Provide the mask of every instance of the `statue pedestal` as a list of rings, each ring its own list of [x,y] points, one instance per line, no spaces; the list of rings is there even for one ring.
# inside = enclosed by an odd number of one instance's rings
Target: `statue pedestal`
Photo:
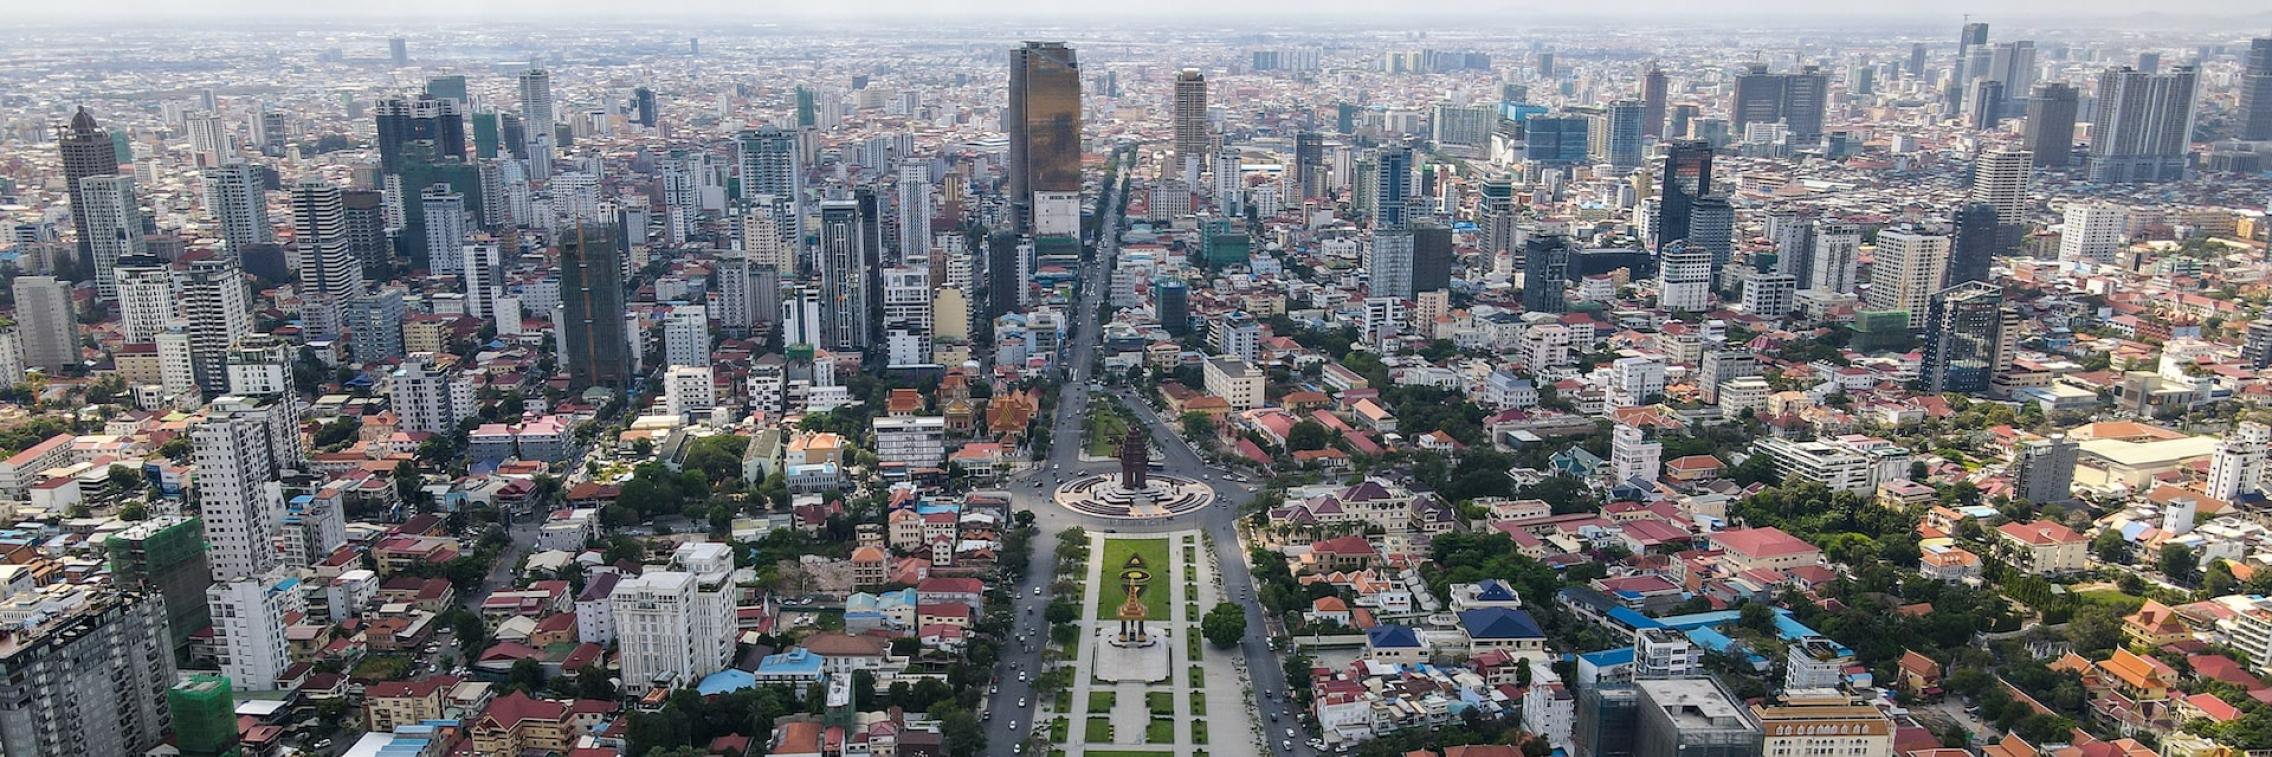
[[[1123,640],[1116,623],[1096,630],[1093,674],[1097,679],[1114,683],[1155,683],[1168,681],[1171,673],[1170,647],[1166,642],[1171,632],[1157,628],[1148,628],[1144,638],[1137,640]]]

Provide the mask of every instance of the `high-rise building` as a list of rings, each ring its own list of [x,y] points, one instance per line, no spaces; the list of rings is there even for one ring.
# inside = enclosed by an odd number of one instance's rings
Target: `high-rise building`
[[[1377,229],[1369,240],[1366,270],[1369,276],[1369,292],[1372,297],[1409,298],[1414,293],[1413,276],[1415,245],[1413,229],[1400,227]]]
[[[1172,280],[1158,283],[1154,288],[1156,316],[1163,328],[1172,335],[1180,337],[1190,331],[1190,318],[1188,286],[1181,282]]]
[[[490,321],[498,321],[497,327],[506,333],[514,325],[503,322],[517,317],[518,313],[501,313],[499,301],[506,296],[505,281],[506,267],[502,248],[496,243],[467,244],[461,248],[463,265],[459,276],[464,295],[464,309],[466,314],[475,318]]]
[[[1981,131],[1990,131],[1998,128],[2004,116],[2005,84],[1991,79],[1977,79],[1970,83],[1965,102],[1965,123],[1968,128]]]
[[[1870,310],[1907,312],[1907,328],[1913,331],[1926,326],[1928,300],[1943,280],[1951,243],[1950,236],[1907,227],[1896,227],[1880,232],[1870,276],[1867,303]]]
[[[2249,323],[2244,339],[2242,353],[2243,363],[2251,368],[2258,369],[2272,367],[2272,318],[2260,318]]]
[[[463,372],[439,367],[432,353],[416,353],[405,357],[399,365],[387,375],[389,403],[400,418],[400,428],[408,432],[447,435],[455,432],[460,422],[478,411],[472,378]]]
[[[1411,285],[1414,293],[1449,289],[1451,272],[1455,259],[1454,239],[1451,227],[1435,223],[1422,223],[1414,226],[1412,230],[1414,245],[1411,272]]]
[[[988,237],[984,278],[986,299],[985,316],[988,320],[1021,308],[1023,294],[1030,285],[1019,275],[1023,267],[1021,257],[1031,249],[1029,245],[1023,244],[1019,236],[1009,232],[999,232]]]
[[[2147,73],[2128,68],[2110,69],[2100,75],[2092,125],[2089,156],[2089,178],[2093,183],[2112,184],[2180,180],[2185,176],[2196,110],[2196,70],[2191,66],[2179,66],[2164,74]]]
[[[2035,42],[2024,40],[1996,44],[1993,48],[1988,72],[1984,78],[1998,83],[2006,99],[2004,103],[1999,103],[1999,112],[2009,115],[2017,111],[2017,99],[2027,96],[2034,88],[2037,68]]]
[[[184,115],[187,134],[194,164],[198,168],[212,168],[238,160],[229,124],[218,114],[208,111],[201,111]]]
[[[123,175],[96,175],[83,178],[72,210],[82,224],[99,298],[109,300],[117,298],[116,269],[119,259],[146,254],[144,220],[134,177]]]
[[[718,272],[719,281],[718,314],[722,331],[730,337],[739,338],[749,337],[762,323],[772,323],[778,320],[780,303],[780,277],[778,269],[742,256],[729,256],[720,258]]]
[[[655,126],[657,121],[657,103],[656,96],[653,90],[645,86],[635,87],[633,94],[633,113],[635,122],[642,126],[651,128]]]
[[[731,547],[721,544],[685,544],[675,550],[669,569],[651,568],[617,583],[610,598],[624,689],[633,692],[685,686],[725,667],[734,649],[734,565]]]
[[[1564,292],[1567,268],[1572,252],[1572,242],[1567,236],[1551,233],[1533,233],[1523,244],[1523,275],[1522,294],[1524,310],[1535,312],[1560,313],[1568,309]]]
[[[1032,229],[1034,192],[1079,192],[1081,185],[1080,156],[1082,151],[1081,79],[1076,53],[1062,42],[1028,42],[1010,52],[1009,100],[1006,114],[1010,145],[1008,163],[1009,174],[1008,195],[1018,213],[1020,230]]]
[[[376,362],[403,356],[405,352],[403,326],[407,314],[405,288],[397,285],[380,287],[353,300],[350,304],[348,313],[352,340],[351,349],[356,361]]]
[[[822,292],[823,343],[828,349],[862,352],[872,343],[871,298],[871,279],[875,277],[881,243],[880,225],[876,217],[876,197],[868,190],[858,190],[852,200],[822,202],[819,256]]]
[[[167,323],[179,317],[172,270],[160,259],[147,255],[121,257],[115,270],[118,295],[118,312],[122,333],[127,343],[138,344],[151,342]]]
[[[238,730],[231,684],[227,677],[205,673],[196,673],[167,691],[165,697],[175,733],[175,746],[183,757],[221,757],[239,753],[240,736]]]
[[[2214,453],[2205,487],[2208,495],[2228,502],[2236,501],[2241,495],[2261,490],[2268,444],[2272,444],[2272,429],[2261,423],[2243,420],[2234,426],[2221,441]]]
[[[281,563],[275,543],[285,510],[279,476],[298,467],[300,448],[296,415],[287,396],[229,396],[216,397],[199,417],[192,420],[188,431],[198,469],[197,500],[210,552],[210,564],[215,581],[229,581],[261,575]]]
[[[1982,394],[1987,392],[1994,376],[2007,368],[2011,356],[2009,343],[2016,336],[2007,330],[2002,290],[1997,286],[1971,281],[1936,292],[1930,297],[1920,382],[1925,390],[1934,393]]]
[[[1642,124],[1644,135],[1654,138],[1663,138],[1667,111],[1668,80],[1664,71],[1653,62],[1642,78],[1641,100],[1643,105]]]
[[[390,59],[394,66],[399,67],[407,66],[409,62],[407,40],[401,36],[389,37]]]
[[[310,339],[335,339],[345,331],[345,313],[349,300],[363,293],[362,265],[350,251],[343,193],[339,186],[311,174],[295,183],[291,192],[303,327]]]
[[[700,305],[682,305],[673,305],[663,324],[665,364],[671,366],[709,366],[710,338],[708,307]]]
[[[120,160],[110,132],[100,127],[85,107],[79,107],[68,125],[55,128],[65,183],[76,234],[80,270],[91,272],[94,268],[91,256],[91,236],[83,203],[82,182],[86,177],[119,175]]]
[[[1186,165],[1194,161],[1204,162],[1209,146],[1207,103],[1207,84],[1204,76],[1197,68],[1185,68],[1177,74],[1174,85],[1173,112],[1173,141],[1174,156],[1170,165],[1175,175],[1181,175],[1189,170]]]
[[[375,190],[347,190],[341,195],[346,224],[349,251],[363,267],[369,280],[383,280],[389,277],[393,259],[392,243],[387,232],[385,194]]]
[[[1665,246],[1660,254],[1658,291],[1660,309],[1679,312],[1703,312],[1709,309],[1712,290],[1712,252],[1688,240],[1681,240]]]
[[[202,179],[206,212],[215,220],[221,238],[227,245],[228,254],[240,256],[253,245],[274,243],[275,239],[268,215],[263,176],[259,166],[243,162],[233,162],[202,171]]]
[[[1697,200],[1712,192],[1712,149],[1708,143],[1700,140],[1683,140],[1672,143],[1667,152],[1660,193],[1658,232],[1652,240],[1660,250],[1667,242],[1688,238],[1692,211]]]
[[[551,134],[556,123],[555,106],[549,73],[541,69],[532,68],[521,73],[517,78],[522,122],[530,137]]]
[[[2239,74],[2240,94],[2240,108],[2238,134],[2239,139],[2254,141],[2272,140],[2272,38],[2253,38]]]
[[[10,755],[131,755],[157,748],[168,734],[172,719],[165,700],[176,673],[165,607],[156,595],[58,584],[0,602],[0,616],[9,619],[11,643],[0,651],[0,696],[8,703],[0,720],[0,743]]]
[[[419,200],[424,216],[423,267],[432,271],[453,271],[463,269],[463,248],[469,230],[463,194],[454,191],[448,184],[435,184],[419,189]],[[419,261],[413,262],[415,268]]]
[[[1843,294],[1856,292],[1859,252],[1862,236],[1860,228],[1854,224],[1825,221],[1816,225],[1810,249],[1813,259],[1809,267],[1809,278],[1802,287],[1812,291]]]
[[[306,612],[306,600],[300,589],[300,579],[278,569],[258,576],[217,580],[207,590],[208,603],[214,610],[214,643],[219,647],[220,669],[234,687],[249,691],[267,691],[282,688],[279,678],[293,663],[285,633],[285,617]]]
[[[2059,504],[2073,501],[2072,483],[2079,456],[2079,444],[2062,433],[2054,433],[2047,438],[2026,440],[2020,443],[2015,453],[2014,472],[2016,494],[2019,499],[2038,504]]]
[[[1830,78],[1818,66],[1803,66],[1799,72],[1785,75],[1782,117],[1787,129],[1789,142],[1795,146],[1811,146],[1821,141],[1826,118]]]
[[[1974,201],[1961,206],[1954,215],[1951,259],[1944,274],[1943,287],[1951,287],[1970,282],[1988,282],[1990,264],[2000,246],[2002,225],[1997,222],[1999,214],[1991,203]]]
[[[621,392],[631,387],[629,339],[625,326],[623,280],[624,273],[623,252],[617,248],[614,228],[601,225],[581,224],[567,231],[561,240],[560,267],[561,316],[555,324],[573,390],[599,386]]]
[[[1638,100],[1619,100],[1609,104],[1606,109],[1608,124],[1607,158],[1614,172],[1621,175],[1641,167],[1646,131],[1645,104]]]
[[[898,245],[899,259],[904,262],[927,261],[932,246],[931,229],[933,220],[932,195],[929,166],[921,162],[907,161],[900,166],[897,181]]]
[[[1399,143],[1381,148],[1376,158],[1375,180],[1370,197],[1373,204],[1373,229],[1403,229],[1409,223],[1410,205],[1414,197],[1414,171],[1413,152],[1409,145]]]
[[[2035,166],[2051,169],[2065,169],[2072,163],[2075,127],[2080,99],[2076,88],[2065,83],[2051,82],[2038,85],[2027,105],[2022,147],[2033,155]]]
[[[1732,257],[1735,227],[1735,211],[1724,194],[1711,194],[1696,199],[1690,206],[1687,235],[1681,240],[1709,254],[1713,281],[1717,281]]]
[[[1524,156],[1525,162],[1556,165],[1574,165],[1587,161],[1590,124],[1587,118],[1574,115],[1551,116],[1535,115],[1524,120],[1525,131]]]
[[[121,587],[151,592],[161,597],[166,607],[172,646],[182,648],[194,633],[210,624],[204,591],[210,579],[202,524],[196,517],[161,515],[135,523],[104,541],[114,582]]]
[[[934,330],[933,291],[928,266],[899,266],[883,269],[881,277],[881,302],[882,324],[887,336],[887,366],[916,366],[930,363]]]
[[[24,366],[57,370],[80,365],[83,361],[73,311],[69,285],[51,276],[17,276],[12,287],[16,319]]]
[[[1765,63],[1752,63],[1736,76],[1731,113],[1732,128],[1740,134],[1750,123],[1773,123],[1782,120],[1785,80],[1783,76],[1769,73]]]
[[[2033,156],[2023,149],[1991,148],[1979,151],[1973,162],[1969,201],[1973,203],[1984,203],[1993,207],[1998,223],[2015,227],[2025,224],[2030,172]]]
[[[2065,209],[2060,239],[2059,259],[2067,261],[2101,264],[2112,264],[2123,247],[2121,241],[2127,222],[2128,213],[2125,207],[2106,202],[2070,202]]]
[[[223,256],[203,256],[177,266],[176,283],[197,387],[210,396],[228,392],[226,353],[237,341],[253,331],[247,286],[241,266],[234,258]]]
[[[396,96],[379,101],[374,108],[382,173],[398,173],[406,166],[407,147],[412,142],[428,143],[432,159],[463,161],[468,157],[463,100],[427,93],[415,98]]]

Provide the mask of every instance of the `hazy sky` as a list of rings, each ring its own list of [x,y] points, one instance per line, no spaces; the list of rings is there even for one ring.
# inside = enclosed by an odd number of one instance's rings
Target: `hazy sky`
[[[1994,21],[1997,17],[2042,19],[2066,16],[2196,15],[2263,19],[2268,7],[2257,0],[1823,0],[1614,0],[1580,3],[1455,0],[1124,0],[1108,3],[1049,0],[383,0],[361,3],[312,0],[0,0],[1,18],[58,19],[76,17],[140,18],[187,17],[226,19],[231,16],[366,19],[411,22],[428,19],[559,17],[568,14],[651,18],[694,15],[741,20],[794,17],[1029,16],[1099,15],[1194,19],[1206,16],[1358,16],[1386,18],[1459,15],[1515,18],[1543,13],[1603,16],[1667,15],[1694,16],[1746,16],[1767,15],[1921,17],[1975,14]]]

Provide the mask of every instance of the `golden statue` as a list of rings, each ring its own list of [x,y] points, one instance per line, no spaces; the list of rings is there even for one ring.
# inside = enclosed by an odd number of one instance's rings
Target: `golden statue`
[[[1119,574],[1126,595],[1117,613],[1120,624],[1119,638],[1122,643],[1141,643],[1148,639],[1145,624],[1148,614],[1148,609],[1143,597],[1151,577],[1140,556],[1132,554]]]

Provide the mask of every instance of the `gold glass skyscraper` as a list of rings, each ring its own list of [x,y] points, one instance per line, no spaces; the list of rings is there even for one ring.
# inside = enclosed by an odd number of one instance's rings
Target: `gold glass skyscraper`
[[[1033,192],[1078,192],[1081,185],[1081,92],[1080,71],[1075,52],[1061,42],[1031,42],[1011,51],[1009,103],[1009,193],[1018,210],[1020,229],[1032,227]]]

